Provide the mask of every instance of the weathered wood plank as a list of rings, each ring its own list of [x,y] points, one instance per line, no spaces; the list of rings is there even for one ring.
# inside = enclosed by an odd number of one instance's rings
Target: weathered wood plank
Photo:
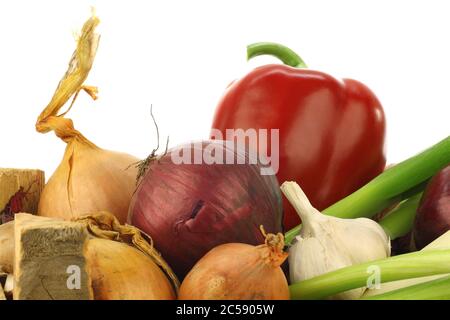
[[[87,270],[85,255],[85,244],[89,237],[86,228],[81,223],[63,221],[21,213],[16,215],[15,224],[15,253],[14,276],[15,281],[13,294],[15,299],[22,300],[85,300],[93,298],[91,283]]]

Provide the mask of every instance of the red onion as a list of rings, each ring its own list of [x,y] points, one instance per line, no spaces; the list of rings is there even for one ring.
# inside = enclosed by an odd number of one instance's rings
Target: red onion
[[[420,249],[424,247],[450,229],[450,164],[433,177],[428,184],[420,202],[413,229],[413,237],[416,247]]]
[[[129,222],[151,236],[156,247],[181,280],[198,260],[214,247],[227,243],[244,243],[255,245],[263,243],[264,239],[260,231],[260,225],[263,225],[267,232],[274,233],[282,232],[282,205],[278,182],[275,175],[262,175],[260,161],[250,165],[249,154],[241,149],[236,150],[223,141],[205,141],[183,145],[171,150],[159,159],[150,164],[133,197],[129,213]],[[175,164],[172,156],[188,154],[191,161],[211,146],[215,148],[215,154],[221,151],[224,159],[231,156],[235,159],[234,164],[185,164]]]

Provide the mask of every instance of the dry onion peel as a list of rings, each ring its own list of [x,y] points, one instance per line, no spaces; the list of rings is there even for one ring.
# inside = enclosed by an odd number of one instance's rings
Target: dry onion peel
[[[179,281],[178,279],[170,267],[164,260],[159,253],[154,247],[151,237],[143,234],[139,229],[130,225],[121,225],[116,217],[106,212],[101,212],[96,214],[88,215],[74,219],[74,221],[85,224],[90,234],[97,238],[116,241],[128,244],[134,247],[149,257],[167,276],[170,279],[175,291],[178,291],[179,285]]]
[[[104,210],[114,213],[122,223],[126,221],[130,201],[135,188],[136,168],[129,168],[131,164],[136,163],[138,159],[130,155],[101,149],[91,142],[75,129],[72,120],[64,117],[71,108],[80,91],[84,90],[95,100],[97,93],[97,88],[83,85],[91,69],[99,41],[99,35],[94,31],[99,22],[97,16],[93,16],[85,22],[74,53],[69,64],[68,70],[59,84],[50,102],[40,115],[36,124],[36,130],[41,133],[54,131],[57,136],[67,143],[64,158],[46,185],[40,199],[38,214],[43,216],[52,217],[71,218]],[[66,112],[59,114],[60,110],[71,97],[73,97],[71,104]]]
[[[14,261],[14,223],[15,222],[11,221],[7,223],[0,225],[0,273],[3,272],[8,273],[12,273],[13,269]]]

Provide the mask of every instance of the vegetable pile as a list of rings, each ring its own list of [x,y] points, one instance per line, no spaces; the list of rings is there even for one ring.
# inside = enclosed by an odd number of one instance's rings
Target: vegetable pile
[[[169,149],[159,156],[154,149],[144,161],[125,153],[102,150],[76,130],[71,119],[64,118],[82,91],[97,99],[97,88],[83,84],[92,68],[99,40],[95,30],[100,21],[93,15],[84,25],[68,69],[47,106],[38,117],[36,128],[39,133],[53,132],[67,144],[62,161],[44,187],[44,173],[39,170],[0,169],[0,193],[8,191],[0,222],[0,299],[87,299],[104,300],[149,299],[185,300],[202,299],[450,299],[450,136],[404,161],[385,168],[385,118],[380,102],[366,86],[354,80],[339,81],[324,73],[308,70],[300,57],[287,47],[272,43],[259,43],[248,46],[248,58],[263,54],[275,55],[286,64],[261,66],[231,85],[217,107],[209,140],[186,143]],[[262,141],[274,130],[279,140]],[[263,129],[266,135],[251,134]],[[66,112],[60,111],[72,99]],[[233,129],[234,135],[225,134]]]

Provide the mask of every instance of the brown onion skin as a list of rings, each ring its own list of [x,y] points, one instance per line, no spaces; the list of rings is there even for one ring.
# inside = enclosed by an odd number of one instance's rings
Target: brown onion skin
[[[413,229],[413,238],[417,249],[421,249],[443,234],[450,229],[450,164],[433,177],[428,184],[420,202]]]
[[[14,221],[11,221],[4,224],[0,225],[0,272],[13,273],[14,257]]]
[[[150,258],[140,251],[124,243],[103,239],[94,238],[88,241],[86,249],[86,258],[92,285],[93,292],[95,300],[173,300],[177,298],[171,283],[165,274]]]
[[[172,150],[161,158],[151,163],[132,199],[129,214],[129,222],[151,236],[157,249],[181,280],[198,260],[214,247],[226,243],[244,243],[255,245],[265,242],[258,226],[263,225],[267,232],[274,233],[282,232],[282,204],[278,181],[274,175],[260,175],[260,165],[240,164],[229,165],[217,164],[208,165],[190,164],[174,164],[171,158]],[[237,151],[238,157],[248,156],[241,151]],[[233,151],[223,146],[223,151],[228,154]],[[210,141],[203,141],[202,148],[208,145]]]
[[[262,259],[261,254],[262,252],[254,246],[236,243],[230,243],[216,247],[206,254],[194,267],[188,274],[180,287],[178,299],[181,300],[288,300],[290,296],[287,280],[281,268],[273,266]]]
[[[62,161],[45,186],[40,198],[38,210],[38,215],[46,217],[69,219],[100,211],[108,211],[114,214],[123,225],[127,220],[129,204],[136,186],[135,179],[137,171],[133,164],[140,160],[128,154],[102,149],[83,141],[73,140],[68,144]]]

